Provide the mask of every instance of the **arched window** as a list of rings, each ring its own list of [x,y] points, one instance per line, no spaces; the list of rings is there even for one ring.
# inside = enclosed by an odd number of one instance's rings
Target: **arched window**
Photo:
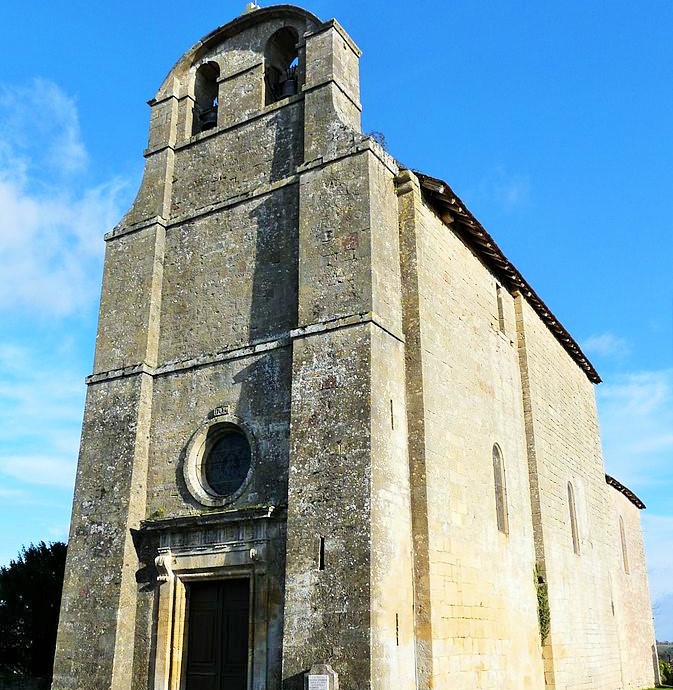
[[[496,298],[499,330],[503,333],[505,332],[505,321],[503,300],[502,293],[502,289],[500,285],[496,285]]]
[[[573,545],[574,552],[579,555],[580,553],[580,547],[575,500],[574,489],[571,482],[568,482],[567,489],[570,520]]]
[[[627,575],[630,572],[627,548],[623,518],[620,515],[619,520],[619,525],[622,555],[624,571]]]
[[[195,134],[213,128],[217,125],[218,99],[218,80],[220,72],[218,65],[213,62],[203,63],[198,69],[195,76],[194,93],[195,103],[193,117],[192,133]]]
[[[507,496],[505,474],[504,464],[501,452],[499,446],[495,443],[492,453],[494,480],[496,512],[498,530],[506,534],[509,532],[507,501]]]
[[[268,105],[288,96],[295,95],[298,91],[298,56],[297,45],[299,40],[297,31],[290,27],[284,27],[273,34],[268,41],[265,50],[265,104]]]

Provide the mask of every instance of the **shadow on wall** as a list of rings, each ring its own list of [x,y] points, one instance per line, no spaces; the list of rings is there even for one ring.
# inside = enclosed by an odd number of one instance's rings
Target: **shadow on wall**
[[[283,690],[304,690],[304,682],[305,672],[301,672],[288,677],[283,680]],[[308,672],[308,669],[305,670]]]
[[[41,678],[33,678],[9,676],[2,674],[4,675],[0,675],[0,690],[49,690],[51,683],[51,679]]]

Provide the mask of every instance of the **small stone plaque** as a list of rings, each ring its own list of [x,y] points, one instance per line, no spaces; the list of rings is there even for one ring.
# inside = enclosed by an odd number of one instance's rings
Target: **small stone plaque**
[[[230,413],[230,405],[224,405],[222,406],[216,407],[212,414],[213,414],[213,417],[222,416],[228,416]]]
[[[324,675],[308,675],[308,686],[307,690],[330,690],[330,686],[329,684],[330,678],[328,675]]]
[[[339,690],[338,675],[330,665],[325,663],[318,663],[311,666],[304,677],[304,690]]]

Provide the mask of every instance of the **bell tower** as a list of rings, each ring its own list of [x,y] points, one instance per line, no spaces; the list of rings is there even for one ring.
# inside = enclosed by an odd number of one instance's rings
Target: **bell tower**
[[[177,62],[152,100],[144,177],[135,201],[118,226],[108,233],[94,369],[88,384],[53,682],[53,689],[257,690],[303,688],[305,672],[316,664],[327,663],[338,673],[341,688],[414,688],[413,597],[400,270],[395,161],[360,130],[359,49],[335,20],[324,22],[298,7],[282,5],[249,11],[203,38]]]

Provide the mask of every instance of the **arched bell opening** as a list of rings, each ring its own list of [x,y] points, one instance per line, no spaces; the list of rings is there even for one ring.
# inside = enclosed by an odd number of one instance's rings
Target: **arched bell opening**
[[[193,114],[192,135],[214,128],[217,124],[219,78],[220,72],[219,66],[212,61],[201,65],[196,71],[194,87],[194,97],[195,101]]]
[[[290,27],[284,27],[273,34],[268,41],[265,50],[265,104],[268,105],[284,98],[297,94],[299,89],[298,51],[297,46],[299,38],[296,30]]]

